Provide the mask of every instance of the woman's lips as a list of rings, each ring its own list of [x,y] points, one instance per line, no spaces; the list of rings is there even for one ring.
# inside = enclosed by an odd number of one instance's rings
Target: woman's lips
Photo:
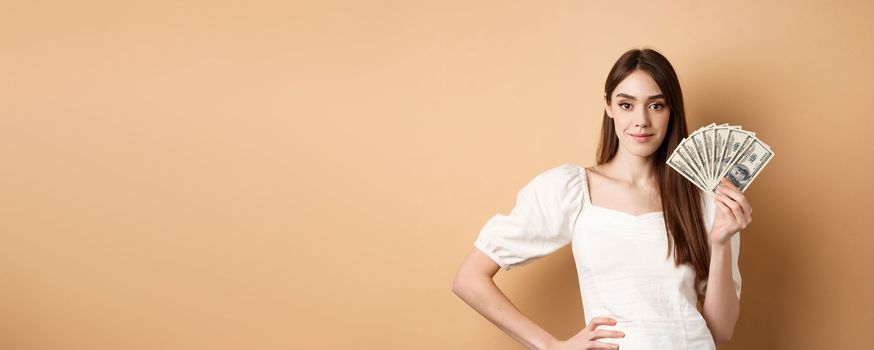
[[[646,142],[650,141],[654,135],[655,134],[629,134],[635,141],[643,143]]]

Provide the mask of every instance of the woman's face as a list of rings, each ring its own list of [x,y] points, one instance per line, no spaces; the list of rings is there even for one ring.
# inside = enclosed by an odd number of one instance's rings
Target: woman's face
[[[635,70],[615,87],[610,103],[605,108],[609,117],[613,119],[615,130],[621,147],[628,152],[641,157],[647,157],[653,154],[661,144],[665,136],[670,116],[670,110],[666,103],[666,99],[654,79],[647,73],[641,70]]]

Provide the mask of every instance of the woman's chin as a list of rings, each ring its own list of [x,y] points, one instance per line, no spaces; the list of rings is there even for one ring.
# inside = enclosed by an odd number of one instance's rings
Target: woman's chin
[[[656,152],[658,148],[646,147],[642,147],[638,145],[628,147],[624,147],[628,153],[634,156],[642,158],[647,158],[653,156]]]

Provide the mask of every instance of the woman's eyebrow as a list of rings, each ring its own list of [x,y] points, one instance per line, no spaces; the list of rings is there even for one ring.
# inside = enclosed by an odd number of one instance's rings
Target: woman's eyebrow
[[[633,96],[624,93],[620,93],[615,96],[619,97],[623,97],[628,98],[633,100],[637,100],[637,98]],[[659,94],[657,95],[649,96],[648,99],[649,100],[657,99],[661,98],[665,98],[665,95],[663,94]]]

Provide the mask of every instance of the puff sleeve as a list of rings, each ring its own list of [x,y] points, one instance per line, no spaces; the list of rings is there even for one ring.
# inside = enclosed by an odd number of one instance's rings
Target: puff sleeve
[[[738,298],[740,298],[741,292],[742,280],[738,265],[741,231],[730,238],[730,243],[732,255],[732,275],[734,288]],[[717,212],[714,193],[708,192],[700,191],[703,201],[705,228],[706,226],[708,237],[712,231],[712,230]],[[704,284],[706,286],[706,280]]]
[[[585,192],[580,167],[568,162],[544,171],[534,177],[517,193],[515,205],[507,216],[499,213],[492,216],[481,229],[474,245],[505,270],[526,264],[535,259],[549,254],[571,242],[576,219],[582,207],[583,196]]]

